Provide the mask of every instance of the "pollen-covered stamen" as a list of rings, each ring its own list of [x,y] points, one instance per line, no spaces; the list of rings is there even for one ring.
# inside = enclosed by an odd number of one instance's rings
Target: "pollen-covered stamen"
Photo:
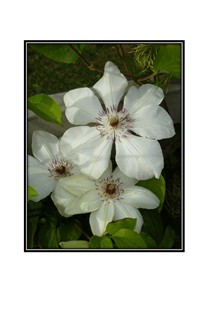
[[[118,178],[114,180],[112,175],[110,177],[105,178],[96,182],[95,187],[96,185],[96,190],[98,190],[98,195],[101,197],[102,201],[107,201],[112,200],[115,202],[118,200],[124,199],[121,197],[124,191],[121,187],[122,184],[124,184],[120,182],[120,178]]]
[[[52,163],[49,164],[49,168],[48,169],[50,173],[49,177],[51,177],[53,176],[55,180],[59,180],[58,179],[73,175],[70,171],[73,167],[73,164],[69,164],[66,160],[57,158],[59,159],[53,160],[52,159]]]

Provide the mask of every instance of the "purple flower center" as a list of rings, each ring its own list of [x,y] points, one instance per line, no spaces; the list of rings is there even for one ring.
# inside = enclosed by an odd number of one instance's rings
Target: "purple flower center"
[[[64,166],[59,166],[56,170],[57,173],[61,175],[65,173],[66,169],[66,167]]]
[[[110,122],[110,126],[113,128],[117,127],[119,123],[119,120],[116,118],[112,118]]]
[[[116,191],[115,185],[111,184],[108,184],[106,188],[106,193],[110,195],[114,194]]]

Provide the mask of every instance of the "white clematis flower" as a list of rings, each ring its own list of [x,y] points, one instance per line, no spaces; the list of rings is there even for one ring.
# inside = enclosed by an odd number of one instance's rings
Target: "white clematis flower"
[[[134,230],[139,234],[143,223],[143,219],[138,208],[154,209],[159,206],[160,202],[157,196],[150,191],[142,187],[135,186],[138,180],[136,179],[127,177],[117,167],[112,174],[111,160],[109,166],[99,179],[95,180],[92,180],[87,177],[80,175],[73,176],[73,179],[65,179],[64,183],[68,191],[75,190],[81,194],[74,199],[64,210],[64,216],[69,217],[76,214],[91,212],[90,217],[90,224],[92,232],[95,235],[102,236],[104,233],[109,222],[127,218],[137,218],[137,222]],[[61,202],[63,202],[63,195],[62,195]],[[82,194],[83,188],[85,192]],[[58,205],[57,201],[54,205]],[[78,191],[79,187],[82,190]]]
[[[95,122],[95,127],[82,126],[68,129],[64,134],[60,142],[60,148],[65,155],[69,154],[74,163],[78,164],[82,173],[95,179],[99,178],[108,166],[113,142],[115,139],[116,151],[116,161],[121,171],[128,176],[143,180],[149,179],[153,177],[159,178],[164,165],[163,157],[161,147],[156,139],[162,139],[172,137],[175,133],[172,120],[168,114],[163,108],[159,106],[164,97],[162,89],[154,85],[148,84],[143,85],[138,89],[132,85],[125,97],[123,108],[118,111],[118,105],[123,95],[128,84],[126,79],[112,62],[107,62],[105,66],[104,75],[93,87],[101,97],[105,105],[104,110],[98,99],[91,89],[87,88],[75,89],[70,91],[64,96],[64,100],[66,107],[66,117],[72,124],[83,125]],[[132,132],[140,136],[135,136]]]
[[[58,186],[58,182],[74,175],[75,174],[79,174],[80,172],[77,166],[71,162],[70,162],[69,158],[65,158],[62,154],[59,149],[59,140],[53,135],[44,131],[34,131],[32,138],[32,149],[34,157],[28,155],[28,184],[38,192],[38,196],[31,198],[34,202],[38,202],[46,197],[54,190],[53,196],[58,197],[59,193],[66,195],[66,202],[65,198],[62,204],[59,200],[59,212],[64,205],[68,205],[75,197],[73,194],[64,190],[63,186]]]

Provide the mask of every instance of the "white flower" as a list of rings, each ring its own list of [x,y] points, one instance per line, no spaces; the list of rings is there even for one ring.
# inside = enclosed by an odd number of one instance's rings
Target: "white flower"
[[[73,176],[73,179],[65,179],[64,184],[67,191],[77,190],[81,188],[80,192],[82,192],[84,187],[85,192],[78,196],[71,202],[68,205],[64,210],[64,216],[69,217],[76,214],[91,212],[90,217],[90,224],[92,232],[95,235],[102,236],[104,233],[109,222],[127,218],[137,218],[136,226],[134,230],[139,233],[143,224],[143,219],[138,208],[154,209],[154,208],[158,207],[160,202],[157,196],[150,191],[142,187],[135,186],[138,180],[125,176],[117,167],[112,174],[111,160],[109,166],[99,179],[95,180],[92,180],[87,177],[80,175]],[[62,201],[63,203],[63,199],[58,199]]]
[[[172,120],[168,114],[163,108],[159,106],[164,97],[162,89],[154,85],[148,84],[143,85],[138,89],[132,85],[125,97],[123,108],[118,111],[118,104],[123,95],[128,84],[126,79],[112,62],[107,62],[105,66],[105,71],[103,76],[93,87],[101,97],[105,105],[103,110],[98,99],[91,89],[87,88],[83,88],[71,90],[64,96],[64,100],[66,107],[66,117],[72,124],[83,125],[94,122],[97,126],[91,127],[85,126],[70,128],[64,134],[60,142],[60,148],[65,155],[69,154],[74,163],[78,164],[82,173],[95,179],[99,178],[108,166],[113,142],[115,139],[116,153],[116,161],[121,171],[128,176],[143,180],[154,177],[159,178],[164,165],[162,151],[159,143],[154,139],[162,139],[172,137],[175,133]]]
[[[69,161],[69,158],[65,158],[62,154],[59,149],[59,140],[53,135],[49,133],[42,131],[34,131],[32,138],[32,149],[34,157],[28,155],[28,184],[38,192],[38,196],[31,198],[31,200],[37,202],[46,197],[53,191],[55,190],[54,195],[56,198],[60,192],[64,196],[66,192],[66,200],[62,204],[59,200],[59,212],[62,205],[66,205],[76,197],[71,193],[65,191],[62,185],[58,186],[58,182],[65,179],[67,177],[71,177],[75,174],[81,173],[80,172],[76,165],[75,165]]]

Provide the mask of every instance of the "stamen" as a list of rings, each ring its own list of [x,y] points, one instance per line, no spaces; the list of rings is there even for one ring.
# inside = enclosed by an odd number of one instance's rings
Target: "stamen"
[[[120,178],[118,178],[114,180],[112,175],[111,177],[104,178],[100,181],[96,181],[96,185],[95,183],[96,188],[99,192],[98,193],[101,197],[103,202],[104,201],[108,202],[109,199],[114,201],[114,202],[123,198],[119,197],[121,196],[122,193],[123,195],[124,190],[120,188],[120,185],[124,183],[120,182]]]
[[[69,164],[66,160],[57,158],[59,159],[53,160],[51,161],[53,162],[49,164],[49,168],[48,169],[50,173],[50,176],[48,177],[52,177],[53,176],[55,180],[59,180],[58,179],[73,175],[70,171],[73,167],[73,164]]]

